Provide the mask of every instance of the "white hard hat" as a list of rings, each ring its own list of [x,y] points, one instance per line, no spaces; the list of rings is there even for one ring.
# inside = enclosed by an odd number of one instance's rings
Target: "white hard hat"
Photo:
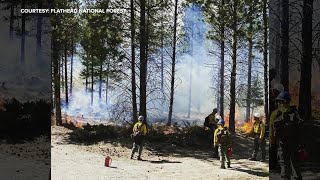
[[[216,114],[215,119],[219,120],[223,118],[219,115],[217,115]]]
[[[259,118],[260,118],[260,113],[254,113],[254,117]]]
[[[144,117],[143,116],[139,116],[138,119],[139,121],[143,121],[144,119]]]
[[[273,85],[272,88],[273,89],[274,89],[280,92],[284,91],[284,86],[282,84],[278,83],[277,83]]]

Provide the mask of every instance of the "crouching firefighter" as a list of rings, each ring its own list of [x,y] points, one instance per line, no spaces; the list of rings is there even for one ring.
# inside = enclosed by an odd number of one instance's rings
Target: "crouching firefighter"
[[[221,166],[222,169],[225,169],[225,162],[227,159],[227,167],[230,168],[231,168],[230,161],[230,157],[228,151],[231,147],[232,142],[231,139],[231,135],[227,127],[223,127],[225,123],[223,119],[220,119],[217,124],[218,126],[214,133],[214,146],[219,148],[218,149],[220,158]]]
[[[257,155],[259,151],[259,146],[261,150],[262,159],[261,157],[261,162],[265,162],[266,160],[266,149],[265,130],[265,126],[264,122],[261,121],[261,117],[259,113],[255,113],[254,116],[254,123],[251,130],[248,135],[253,135],[254,139],[254,150],[252,156],[248,159],[251,160],[256,161]]]
[[[278,148],[278,152],[279,163],[281,170],[281,177],[289,180],[292,174],[295,179],[302,179],[300,169],[297,162],[296,156],[295,156],[299,149],[299,141],[301,141],[301,135],[299,134],[303,121],[300,117],[297,110],[295,106],[290,106],[291,97],[289,93],[283,90],[276,99],[278,103],[278,108],[271,113],[270,120],[270,130],[269,134],[270,138],[270,144],[276,144]]]
[[[131,155],[131,159],[133,159],[133,157],[138,147],[138,160],[142,160],[141,157],[141,155],[145,139],[145,137],[147,133],[147,129],[144,117],[143,116],[139,116],[138,121],[134,126],[133,129],[133,134],[131,134],[131,136],[133,140],[133,146]]]

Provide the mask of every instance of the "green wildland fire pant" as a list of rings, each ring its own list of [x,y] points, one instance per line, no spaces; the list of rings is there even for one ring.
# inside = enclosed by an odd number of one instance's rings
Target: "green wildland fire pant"
[[[228,150],[229,146],[227,145],[219,145],[218,149],[220,158],[221,166],[221,167],[225,167],[225,162],[227,159],[227,164],[230,165],[230,158],[228,154]]]
[[[265,160],[266,156],[266,141],[264,137],[261,141],[262,142],[259,142],[259,138],[255,138],[254,141],[254,151],[252,155],[253,158],[256,158],[259,151],[259,147],[260,147],[262,156],[262,159]]]

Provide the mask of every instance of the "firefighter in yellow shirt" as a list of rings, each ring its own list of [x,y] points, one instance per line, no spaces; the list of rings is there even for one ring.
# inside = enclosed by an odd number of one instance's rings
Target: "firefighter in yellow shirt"
[[[222,118],[218,121],[217,125],[218,125],[217,129],[214,132],[214,147],[218,147],[219,154],[220,158],[221,165],[221,169],[225,169],[225,162],[227,159],[227,167],[230,168],[231,168],[230,163],[230,157],[228,153],[228,151],[231,147],[232,143],[231,139],[231,135],[227,127],[224,127],[225,122],[224,121]]]
[[[133,146],[131,155],[131,159],[133,159],[134,154],[138,147],[138,160],[142,160],[141,157],[141,155],[145,139],[145,137],[147,133],[147,129],[145,121],[143,116],[139,116],[138,121],[134,126],[133,128],[133,132],[132,136],[133,140]]]
[[[296,179],[302,179],[299,165],[296,159],[295,154],[299,149],[299,142],[301,142],[301,135],[298,133],[301,133],[301,127],[304,121],[300,117],[298,112],[295,106],[290,106],[291,97],[288,91],[282,91],[276,99],[278,103],[278,108],[271,113],[270,120],[270,127],[269,134],[270,144],[277,146],[277,155],[279,159],[278,161],[281,169],[280,173],[282,178],[286,178],[289,179],[292,175]]]
[[[255,113],[254,116],[254,123],[251,130],[248,134],[254,137],[254,151],[252,155],[249,159],[250,160],[256,161],[257,155],[259,151],[259,147],[260,147],[262,155],[261,161],[264,162],[266,159],[266,149],[265,130],[265,126],[264,122],[261,121],[261,117],[259,113]]]

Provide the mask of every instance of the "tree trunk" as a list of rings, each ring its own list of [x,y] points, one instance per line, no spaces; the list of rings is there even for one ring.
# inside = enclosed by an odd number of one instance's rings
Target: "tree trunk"
[[[43,18],[42,14],[38,14],[37,17],[37,30],[36,39],[37,37],[36,53],[37,55],[40,52],[42,44],[41,45],[42,35],[42,18]],[[38,4],[38,9],[41,9],[42,8],[42,4],[40,0]]]
[[[89,64],[87,64],[86,67],[86,77],[85,81],[86,89],[86,93],[88,90],[88,85],[89,81],[88,83],[89,73]],[[89,60],[86,61],[89,62]]]
[[[311,101],[311,91],[312,69],[312,22],[313,4],[313,0],[304,0],[303,6],[302,33],[302,58],[300,83],[299,98],[299,112],[302,118],[307,121],[311,120],[312,116]]]
[[[99,100],[101,100],[102,94],[102,77],[103,65],[103,61],[104,60],[100,59],[100,63],[99,76]]]
[[[220,109],[220,113],[219,113],[222,118],[224,118],[224,62],[225,44],[225,40],[224,42],[225,36],[225,25],[223,20],[221,24],[220,34],[221,38],[220,43],[221,48],[220,49],[220,65],[221,63],[220,70],[220,101],[219,99],[220,105],[219,104]],[[221,3],[221,7],[220,7],[222,12],[220,12],[220,16],[222,16],[223,12],[224,2],[224,0],[222,0]],[[223,19],[224,17],[220,18]]]
[[[71,58],[70,62],[71,60],[70,69],[70,96],[72,95],[73,83],[73,63],[74,49],[74,43],[73,36],[72,34],[71,43]]]
[[[161,50],[161,58],[160,56],[161,64],[161,68],[160,66],[161,70],[161,91],[163,95],[164,93],[164,41],[163,43],[164,39],[163,33],[161,33],[161,41],[160,39],[161,43],[160,41],[161,45],[160,43],[161,48],[160,46]],[[161,19],[161,27],[164,28],[163,25],[163,19]]]
[[[230,92],[230,107],[229,122],[229,126],[230,132],[234,133],[235,131],[235,94],[236,76],[236,72],[237,54],[237,40],[238,42],[237,35],[237,5],[236,1],[235,1],[233,9],[233,22],[232,29],[233,33],[232,38],[232,66],[231,73]]]
[[[135,22],[134,13],[134,0],[130,0],[131,10],[131,47],[131,81],[132,95],[132,99],[133,115],[132,115],[134,124],[136,121],[137,123],[137,113],[136,90],[136,84],[135,67],[135,25],[134,20]]]
[[[26,17],[25,13],[22,13],[21,15],[22,19],[21,30],[21,53],[20,60],[21,64],[24,64],[25,60],[25,23]],[[25,9],[25,0],[22,0],[22,2],[21,9]]]
[[[281,33],[281,82],[284,87],[284,90],[287,91],[289,90],[289,74],[288,57],[289,37],[289,0],[282,0],[282,14]]]
[[[94,67],[93,69],[94,65],[93,67],[94,61],[93,63],[94,59],[92,55],[90,56],[91,58],[90,57],[91,63],[91,105],[93,105],[93,98],[94,88],[93,90],[94,86]]]
[[[281,39],[280,34],[281,28],[280,23],[281,25],[281,20],[279,19],[277,20],[276,21],[276,26],[275,24],[276,34],[275,32],[276,38],[276,44],[275,49],[276,47],[275,54],[275,66],[276,74],[276,79],[280,80],[279,79],[280,74],[281,54],[281,45],[280,47]],[[277,13],[276,15],[280,17],[281,3],[274,1],[277,3],[276,12]]]
[[[252,20],[253,12],[253,8],[254,7],[250,6],[249,24],[249,30],[248,28],[250,35],[248,36],[250,36],[248,40],[249,45],[248,54],[248,86],[247,90],[246,105],[246,122],[248,122],[250,121],[250,117],[251,101],[251,80],[252,62],[252,53],[253,43],[252,38],[253,24]]]
[[[140,110],[139,108],[140,115],[144,116],[146,118],[147,113],[146,110],[146,74],[147,68],[146,49],[146,39],[145,35],[146,31],[145,9],[145,0],[140,0],[140,8],[141,6],[140,13]]]
[[[252,39],[250,36],[249,42],[249,46],[248,63],[248,85],[246,101],[246,122],[249,122],[250,121],[250,117],[251,101],[251,79],[252,63],[252,50],[253,44]]]
[[[58,36],[57,31],[58,30],[54,29],[52,31],[52,52],[53,70],[53,75],[54,93],[55,109],[56,121],[56,125],[62,125],[61,109],[60,98],[60,76],[59,71],[60,73],[59,66],[59,43],[57,40],[57,38],[53,38]],[[52,24],[54,24],[58,23],[59,21],[55,18],[57,17],[53,17]]]
[[[15,19],[14,14],[14,3],[11,3],[10,8],[10,18],[9,33],[9,38],[12,39],[13,39],[13,38],[14,26],[13,28],[14,24],[14,17]]]
[[[173,108],[174,92],[175,73],[176,53],[176,46],[177,36],[176,38],[177,31],[177,27],[178,5],[178,0],[175,0],[175,10],[174,21],[173,44],[172,61],[171,78],[171,88],[170,97],[169,112],[167,125],[169,126],[171,125],[172,117]]]
[[[263,53],[264,71],[264,94],[265,92],[264,99],[264,110],[266,118],[266,120],[270,119],[269,118],[269,101],[268,96],[269,98],[268,89],[269,89],[268,84],[269,84],[268,77],[268,25],[267,6],[267,0],[264,0],[263,3],[263,26],[264,30],[263,49]],[[265,121],[267,122],[269,121]]]
[[[67,44],[69,43],[65,42],[64,55],[64,71],[65,75],[64,79],[65,77],[65,83],[64,81],[65,85],[65,94],[66,98],[65,96],[66,102],[67,107],[68,105],[68,76],[67,71],[68,73],[67,68],[67,46],[68,48]]]
[[[110,62],[109,62],[107,67],[106,82],[106,104],[108,104],[108,95],[109,81],[109,74]]]

